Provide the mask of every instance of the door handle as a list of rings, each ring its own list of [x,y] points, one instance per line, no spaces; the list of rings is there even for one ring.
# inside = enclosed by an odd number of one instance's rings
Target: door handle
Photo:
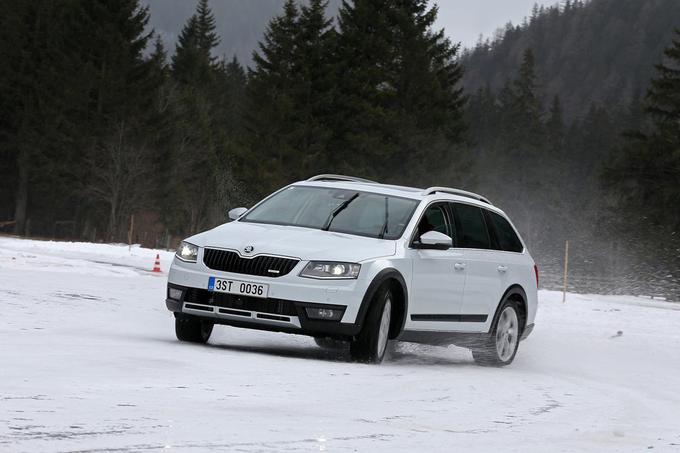
[[[508,267],[504,265],[499,265],[497,268],[497,270],[501,273],[505,273],[508,269]]]
[[[464,270],[466,267],[467,266],[466,263],[460,262],[458,262],[454,264],[454,269],[457,270]]]

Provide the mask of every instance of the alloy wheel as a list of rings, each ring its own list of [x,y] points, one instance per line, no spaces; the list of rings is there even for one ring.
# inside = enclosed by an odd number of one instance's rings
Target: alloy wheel
[[[496,347],[499,359],[504,362],[510,360],[516,348],[518,340],[519,324],[517,314],[513,307],[506,307],[502,312],[499,319],[496,334]]]

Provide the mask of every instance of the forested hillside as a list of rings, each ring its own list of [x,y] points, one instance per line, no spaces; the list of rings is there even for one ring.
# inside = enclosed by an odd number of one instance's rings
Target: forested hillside
[[[15,233],[89,238],[93,240],[125,240],[137,213],[137,232],[149,230],[151,240],[161,245],[225,221],[226,207],[253,202],[281,184],[321,171],[342,171],[416,184],[429,172],[461,168],[456,160],[464,135],[461,69],[457,60],[458,50],[441,32],[433,30],[437,12],[423,0],[385,5],[374,0],[344,3],[335,26],[326,13],[330,2],[318,0],[303,3],[287,0],[279,15],[271,20],[262,38],[252,67],[248,72],[238,60],[220,56],[217,48],[222,39],[210,2],[203,0],[182,26],[174,49],[165,49],[162,40],[149,31],[150,10],[134,0],[111,3],[103,0],[39,1],[17,5],[0,4],[0,41],[5,64],[0,67],[0,136],[2,167],[1,217]],[[413,171],[402,172],[405,164]]]
[[[594,0],[535,10],[531,19],[464,53],[436,25],[437,9],[427,0],[341,2],[337,19],[331,22],[327,0],[271,2],[282,6],[266,26],[249,67],[219,49],[240,47],[237,36],[248,38],[257,27],[241,33],[250,1],[200,1],[177,30],[176,44],[168,49],[149,24],[152,11],[137,0],[36,0],[32,2],[0,3],[0,218],[0,231],[28,235],[108,241],[133,241],[168,247],[179,239],[226,221],[227,208],[250,204],[279,186],[319,172],[342,172],[392,183],[421,186],[448,185],[482,192],[511,216],[543,270],[544,284],[557,284],[565,241],[571,242],[574,283],[583,290],[670,294],[680,299],[680,142],[680,37],[672,31],[680,25],[680,3],[674,0]],[[235,13],[219,24],[212,7]]]
[[[467,50],[463,58],[463,63],[466,69],[465,86],[471,92],[488,86],[493,91],[502,89],[509,74],[517,73],[524,50],[531,47],[536,59],[536,71],[540,79],[540,90],[546,102],[556,95],[561,97],[564,113],[570,118],[586,115],[592,104],[609,109],[625,107],[636,97],[644,96],[655,65],[661,57],[664,48],[671,39],[673,29],[680,22],[680,3],[676,0],[598,0],[592,1],[566,0],[561,8],[535,7],[532,15],[519,25],[509,24],[499,30],[495,37],[479,42],[475,48]]]
[[[673,55],[664,55],[674,36],[674,26],[680,26],[680,3],[670,0],[595,0],[588,2],[566,2],[562,7],[538,8],[521,26],[509,26],[494,39],[480,44],[461,58],[466,70],[464,87],[469,95],[467,118],[475,165],[473,187],[489,196],[512,215],[531,247],[540,257],[548,276],[557,278],[566,239],[571,241],[573,274],[594,290],[606,287],[632,292],[673,281],[677,288],[680,260],[675,232],[680,225],[677,215],[659,216],[659,212],[676,212],[680,166],[672,144],[654,152],[638,139],[653,132],[658,102],[677,105],[678,85],[663,83],[665,100],[646,92],[652,81],[679,68],[676,60],[664,74],[655,65],[672,61]],[[616,280],[625,275],[625,283]]]

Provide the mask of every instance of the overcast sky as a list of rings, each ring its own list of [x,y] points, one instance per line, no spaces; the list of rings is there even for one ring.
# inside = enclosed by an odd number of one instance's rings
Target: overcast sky
[[[555,4],[558,0],[429,0],[439,5],[438,27],[445,28],[447,36],[454,42],[461,42],[464,47],[473,47],[480,34],[486,37],[492,37],[496,29],[503,27],[509,20],[518,25],[525,16],[529,16],[534,3],[549,5]],[[266,25],[273,15],[280,13],[283,0],[210,0],[210,5],[216,17],[221,43],[216,51],[217,55],[230,57],[236,54],[241,62],[249,64],[252,53],[261,37]],[[142,0],[142,4],[151,6],[151,18],[149,27],[154,29],[163,39],[168,49],[172,52],[179,32],[187,19],[195,10],[196,0]],[[332,0],[330,14],[334,14],[341,0]]]
[[[455,42],[461,42],[464,47],[470,47],[475,44],[480,34],[490,38],[496,29],[503,26],[511,20],[514,24],[520,23],[525,16],[529,16],[534,3],[547,6],[557,4],[559,0],[439,0],[435,2],[439,5],[439,16],[438,20],[439,26],[445,28],[448,36]]]

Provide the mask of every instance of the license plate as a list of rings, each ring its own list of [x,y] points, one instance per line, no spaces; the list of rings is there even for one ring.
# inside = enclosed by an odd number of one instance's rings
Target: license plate
[[[239,295],[243,295],[262,298],[267,298],[269,285],[228,279],[209,277],[208,288],[209,291],[219,292]]]

